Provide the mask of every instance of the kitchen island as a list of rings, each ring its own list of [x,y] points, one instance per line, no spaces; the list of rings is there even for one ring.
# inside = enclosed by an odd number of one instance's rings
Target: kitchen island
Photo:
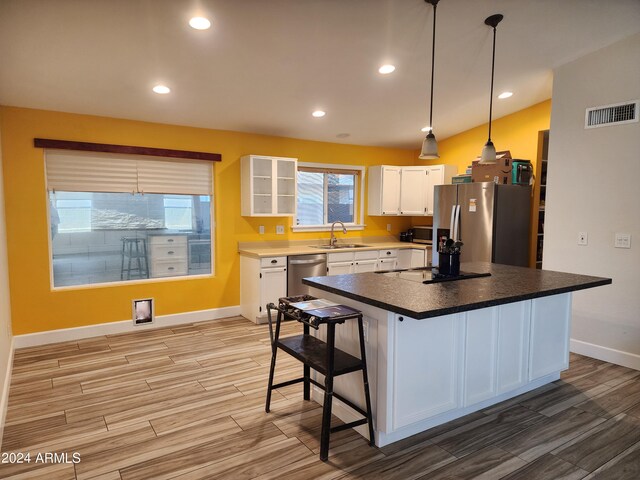
[[[461,266],[462,271],[490,274],[482,277],[428,284],[381,273],[369,273],[307,278],[302,281],[311,287],[313,295],[361,310],[364,314],[367,357],[373,408],[376,446],[383,446],[557,380],[561,371],[568,367],[572,291],[610,284],[612,279],[484,263],[466,263]],[[333,389],[362,406],[364,402],[361,379],[356,375],[348,374],[336,379]],[[336,328],[336,347],[355,355],[359,354],[356,326],[348,322]],[[346,422],[359,417],[348,407],[335,399],[333,413]],[[314,391],[314,398],[321,402],[320,391]],[[325,335],[322,327],[316,334],[321,338]]]

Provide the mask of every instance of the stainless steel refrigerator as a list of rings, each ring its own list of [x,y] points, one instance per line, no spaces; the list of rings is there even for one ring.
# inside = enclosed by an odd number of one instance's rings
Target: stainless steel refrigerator
[[[434,226],[433,261],[437,265],[437,254],[438,240],[443,236],[457,240],[461,240],[464,244],[461,250],[461,262],[480,261],[520,266],[528,266],[529,252],[531,186],[500,185],[489,181],[454,185],[435,185],[433,228]]]

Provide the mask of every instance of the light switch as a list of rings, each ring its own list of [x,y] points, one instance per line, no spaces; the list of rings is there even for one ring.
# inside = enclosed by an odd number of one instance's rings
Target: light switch
[[[615,240],[614,247],[617,248],[627,248],[627,249],[631,248],[631,234],[621,233],[616,233],[615,236]]]
[[[583,246],[589,245],[588,244],[588,233],[586,232],[579,232],[578,235],[578,239],[577,244]]]
[[[264,225],[260,225],[259,228],[259,234],[263,234],[265,233],[265,229]]]
[[[277,225],[276,228],[276,234],[284,234],[284,226],[282,225]]]

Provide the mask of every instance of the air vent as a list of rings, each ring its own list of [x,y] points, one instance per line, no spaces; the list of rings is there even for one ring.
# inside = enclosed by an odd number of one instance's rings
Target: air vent
[[[636,101],[626,102],[604,106],[587,108],[585,118],[585,128],[595,128],[604,126],[615,125],[638,122],[640,101]]]

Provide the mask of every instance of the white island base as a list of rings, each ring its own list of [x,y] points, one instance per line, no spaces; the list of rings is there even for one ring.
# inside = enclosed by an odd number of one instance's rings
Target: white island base
[[[374,421],[375,444],[381,447],[537,388],[560,378],[560,372],[568,368],[571,307],[571,293],[566,293],[418,320],[355,301],[323,290],[312,288],[311,294],[356,308],[364,313],[367,362]],[[361,373],[357,372],[334,378],[334,390],[364,408],[364,398]],[[348,321],[336,327],[336,347],[358,357],[357,321]],[[333,413],[346,423],[362,417],[339,400],[333,399]],[[322,405],[323,392],[314,387],[313,399]],[[359,433],[368,438],[366,426],[355,428]],[[316,333],[322,339],[325,332],[322,326]],[[324,382],[323,376],[316,373],[316,380]]]

